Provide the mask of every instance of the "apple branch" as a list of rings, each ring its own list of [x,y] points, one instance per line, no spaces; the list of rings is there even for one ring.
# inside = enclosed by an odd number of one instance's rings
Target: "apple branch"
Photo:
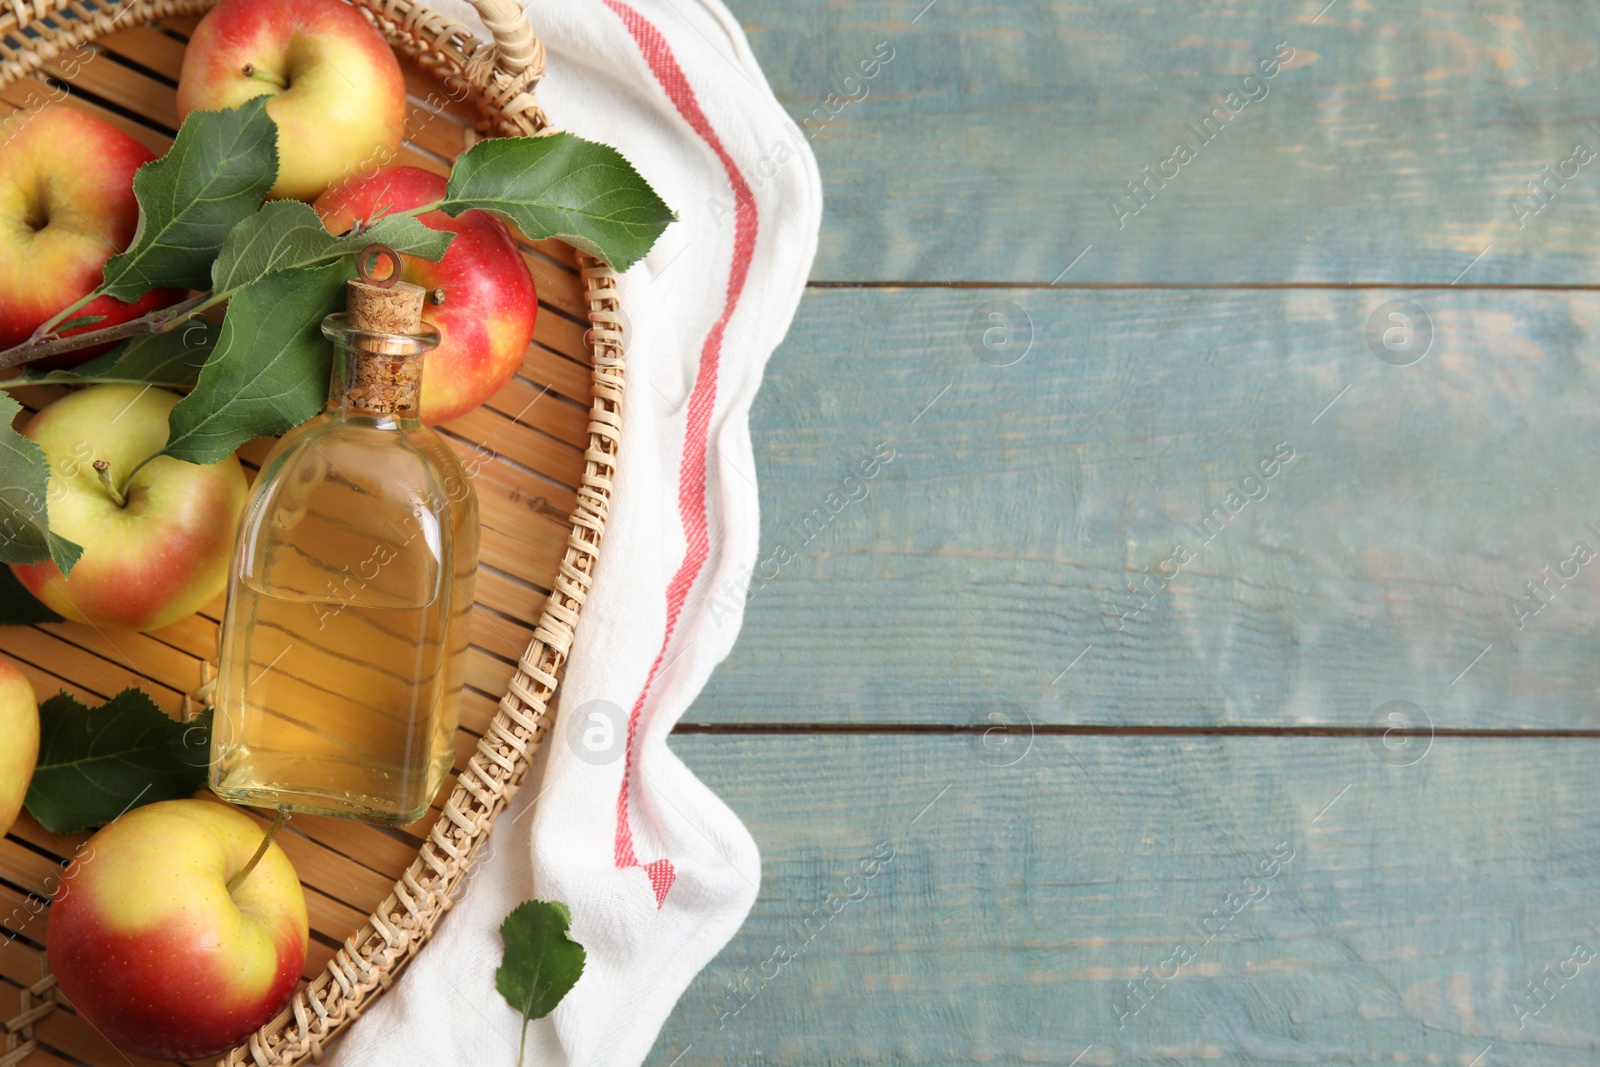
[[[9,349],[0,351],[0,370],[20,365],[44,358],[146,333],[164,333],[218,302],[210,293],[197,296],[124,323],[67,337],[37,336]]]

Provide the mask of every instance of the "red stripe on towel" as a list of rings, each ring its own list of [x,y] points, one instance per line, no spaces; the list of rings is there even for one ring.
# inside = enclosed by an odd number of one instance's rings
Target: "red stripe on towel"
[[[709,555],[706,489],[710,421],[716,399],[720,359],[724,334],[746,284],[759,228],[752,190],[710,124],[663,34],[650,22],[621,0],[604,0],[626,26],[657,79],[679,113],[722,163],[734,195],[736,226],[732,260],[723,311],[703,342],[695,383],[691,391],[679,479],[679,512],[687,540],[687,552],[666,591],[666,624],[662,645],[630,714],[624,774],[617,802],[615,861],[618,868],[643,867],[660,908],[673,883],[676,870],[666,857],[642,865],[635,852],[631,816],[636,747],[645,705],[662,666],[684,604]]]

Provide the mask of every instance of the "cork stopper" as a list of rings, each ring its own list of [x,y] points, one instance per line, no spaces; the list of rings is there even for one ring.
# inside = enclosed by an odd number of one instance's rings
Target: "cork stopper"
[[[375,333],[416,334],[421,326],[421,314],[427,293],[425,288],[399,280],[391,288],[384,288],[353,279],[347,283],[348,324],[354,329]]]
[[[399,280],[400,258],[394,250],[382,245],[371,245],[360,254],[357,266],[360,277],[347,282],[347,312],[344,324],[350,329],[350,351],[344,386],[345,398],[355,407],[375,413],[409,413],[419,408],[423,361],[416,338],[423,330],[421,315],[426,292],[422,287]],[[371,271],[375,259],[387,258],[391,265],[386,277],[376,278]]]

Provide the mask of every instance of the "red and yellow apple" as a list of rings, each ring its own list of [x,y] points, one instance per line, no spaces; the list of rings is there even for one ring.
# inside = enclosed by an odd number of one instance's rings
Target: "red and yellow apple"
[[[36,764],[40,738],[40,721],[34,692],[27,678],[10,662],[0,658],[0,737],[6,740],[0,744],[0,836],[9,830],[20,811]]]
[[[431,291],[422,318],[440,332],[441,344],[426,356],[421,403],[421,421],[432,426],[458,417],[486,401],[517,372],[533,334],[538,301],[531,272],[504,224],[489,214],[473,210],[453,218],[440,211],[425,212],[419,219],[425,226],[456,235],[439,263],[402,255],[402,279]],[[359,221],[369,223],[389,213],[418,207],[444,199],[446,179],[418,168],[393,165],[371,176],[345,180],[329,188],[313,205],[331,233],[344,233]]]
[[[155,157],[147,148],[111,124],[77,109],[52,104],[32,114],[15,117],[0,136],[0,280],[0,350],[22,343],[45,321],[92,290],[100,283],[104,262],[131,242],[137,226],[138,208],[132,186],[135,170]],[[118,324],[175,302],[185,294],[163,288],[128,304],[102,295],[71,316],[103,316],[102,321],[64,332],[64,336]],[[48,366],[73,365],[109,348],[107,344],[51,358]]]
[[[260,95],[273,94],[266,109],[278,128],[279,172],[271,196],[312,200],[337,179],[374,170],[393,158],[404,135],[406,92],[398,61],[379,31],[355,8],[338,0],[222,0],[202,19],[188,43],[181,69],[177,96],[179,119],[194,110],[228,110]]]
[[[43,408],[23,433],[43,450],[51,471],[47,506],[49,530],[83,547],[82,556],[66,578],[51,560],[11,566],[22,584],[49,608],[71,620],[143,630],[157,629],[192,614],[221,593],[225,586],[235,532],[248,493],[245,477],[236,457],[202,466],[164,456],[143,462],[166,446],[169,413],[179,398],[168,391],[132,385],[106,384],[75,391]]]
[[[227,883],[245,869],[263,839],[263,826],[239,810],[213,801],[193,799],[161,802],[132,810],[95,834],[62,877],[62,888],[48,910],[47,954],[60,988],[73,1008],[114,1044],[129,1053],[168,1059],[212,1057],[234,1046],[278,1012],[297,986],[308,945],[308,919],[303,893],[291,863],[275,842],[230,895]]]

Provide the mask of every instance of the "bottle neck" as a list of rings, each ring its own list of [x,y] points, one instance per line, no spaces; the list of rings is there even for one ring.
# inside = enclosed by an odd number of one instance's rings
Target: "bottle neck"
[[[327,411],[341,417],[370,417],[402,429],[414,427],[419,424],[424,353],[395,354],[379,353],[354,345],[336,343],[334,347],[333,371]]]

